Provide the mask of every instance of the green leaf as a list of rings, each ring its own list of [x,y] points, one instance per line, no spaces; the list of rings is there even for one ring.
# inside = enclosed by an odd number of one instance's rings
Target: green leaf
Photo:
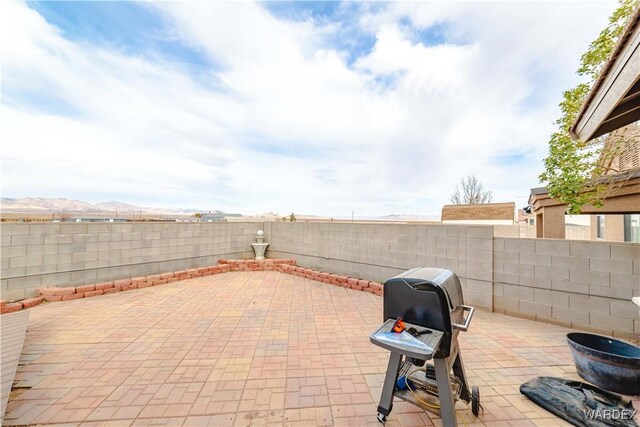
[[[590,204],[602,206],[607,187],[603,185],[592,185],[593,179],[601,176],[604,171],[598,161],[603,154],[602,144],[573,140],[569,132],[593,84],[616,45],[618,39],[623,32],[627,22],[639,6],[640,0],[619,0],[619,6],[609,18],[609,22],[581,57],[581,62],[577,74],[591,78],[588,83],[582,83],[563,93],[563,98],[559,105],[562,114],[556,121],[557,129],[549,138],[549,155],[543,160],[544,170],[539,176],[540,181],[546,184],[549,196],[556,198],[567,205],[567,212],[571,214],[579,214],[583,205]]]

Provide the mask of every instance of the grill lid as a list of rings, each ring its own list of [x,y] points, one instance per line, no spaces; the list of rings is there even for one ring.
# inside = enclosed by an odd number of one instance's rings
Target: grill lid
[[[464,303],[462,291],[458,277],[451,271],[447,269],[435,268],[428,268],[416,268],[405,272],[397,277],[402,279],[416,290],[430,290],[433,286],[437,286],[444,290],[450,311],[453,311]]]
[[[443,341],[433,357],[448,357],[452,350],[452,344],[456,336],[454,324],[463,323],[464,308],[462,291],[459,279],[452,271],[438,268],[415,268],[387,280],[384,285],[383,320],[403,318],[405,322],[443,332]]]

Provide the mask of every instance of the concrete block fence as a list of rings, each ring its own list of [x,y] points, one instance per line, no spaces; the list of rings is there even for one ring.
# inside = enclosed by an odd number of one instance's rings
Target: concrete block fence
[[[269,258],[296,259],[298,267],[292,273],[333,284],[345,283],[366,289],[365,283],[379,283],[410,268],[421,266],[449,268],[461,278],[466,303],[489,310],[618,336],[638,338],[640,327],[637,308],[630,301],[631,297],[640,295],[640,244],[498,237],[492,226],[424,224],[231,222],[227,223],[100,223],[4,224],[0,225],[2,274],[0,291],[2,299],[10,301],[38,298],[38,288],[78,287],[202,268],[217,264],[219,260],[251,258],[255,232],[261,228],[265,230]],[[360,283],[339,282],[346,277],[364,281]]]
[[[640,244],[593,242],[541,239],[511,239],[495,238],[494,243],[494,310],[500,312],[601,333],[636,338],[640,338],[640,320],[637,306],[631,302],[631,297],[640,295]]]
[[[250,243],[254,241],[255,233],[259,225],[248,223],[60,223],[38,224],[4,223],[0,225],[1,244],[0,249],[1,273],[0,291],[4,300],[16,300],[35,296],[40,286],[72,286],[141,276],[213,265],[221,258],[249,258],[253,252]]]
[[[467,303],[491,310],[493,306],[492,288],[493,284],[493,228],[485,226],[468,226],[356,223],[300,223],[265,223],[265,232],[271,244],[267,251],[268,256],[276,258],[295,258],[299,264],[321,270],[357,277],[362,277],[381,282],[411,268],[422,266],[449,268],[459,276]]]

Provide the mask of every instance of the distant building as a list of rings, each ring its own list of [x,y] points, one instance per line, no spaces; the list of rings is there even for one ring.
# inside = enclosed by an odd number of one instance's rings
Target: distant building
[[[519,223],[533,226],[534,224],[535,226],[535,216],[532,212],[530,213],[526,212],[522,209],[518,209],[517,212],[517,223]]]
[[[640,214],[625,214],[623,215],[592,215],[591,228],[591,240],[619,241],[640,243]]]
[[[200,221],[205,222],[217,222],[226,221],[226,217],[225,217],[224,213],[218,212],[210,213],[212,212],[208,213],[202,213],[200,219]]]
[[[441,219],[442,223],[469,224],[504,225],[513,225],[515,222],[515,202],[509,202],[507,203],[493,203],[465,205],[445,205],[442,210]]]
[[[109,223],[118,222],[128,222],[128,219],[124,218],[118,218],[98,217],[75,217],[69,221],[74,222],[111,222]]]

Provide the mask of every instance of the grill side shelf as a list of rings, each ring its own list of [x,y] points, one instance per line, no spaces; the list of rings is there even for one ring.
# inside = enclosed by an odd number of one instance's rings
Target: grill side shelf
[[[417,339],[432,349],[432,351],[428,353],[421,352],[414,349],[410,349],[392,345],[376,340],[374,336],[378,333],[383,332],[391,332],[391,331],[396,319],[387,319],[378,329],[371,334],[370,338],[370,342],[385,349],[411,357],[423,360],[429,360],[438,349],[443,336],[443,332],[406,322],[405,321],[406,329],[413,327],[419,332],[429,329],[433,332],[421,335],[415,338]]]

